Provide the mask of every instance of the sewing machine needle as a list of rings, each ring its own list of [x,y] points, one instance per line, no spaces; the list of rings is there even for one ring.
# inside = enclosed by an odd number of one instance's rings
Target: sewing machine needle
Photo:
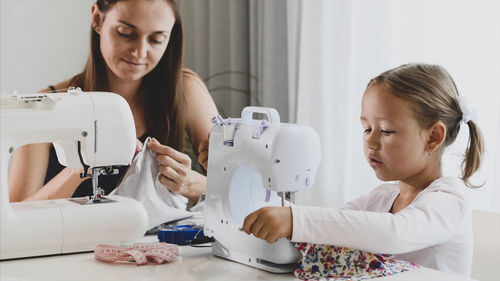
[[[93,168],[92,173],[92,178],[93,196],[93,200],[97,199],[98,189],[98,178],[99,170],[95,168]]]
[[[97,170],[95,169],[93,169],[92,174],[92,182],[94,196],[97,192],[98,182]]]

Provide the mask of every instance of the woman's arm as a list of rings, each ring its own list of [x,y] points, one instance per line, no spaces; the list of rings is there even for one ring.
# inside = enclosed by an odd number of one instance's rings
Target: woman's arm
[[[203,175],[191,169],[191,160],[189,156],[176,150],[153,139],[148,145],[148,148],[157,153],[156,160],[159,165],[158,169],[160,173],[159,180],[170,191],[176,194],[180,194],[194,202],[197,202],[201,193],[205,192],[206,186],[206,177]],[[211,122],[211,118],[218,114],[214,103],[207,89],[199,77],[191,70],[183,69],[182,84],[183,91],[186,101],[186,107],[184,111],[186,119],[186,129],[191,141],[193,145],[193,152],[198,155],[198,148],[203,141],[207,139],[212,126]]]
[[[70,198],[80,183],[85,180],[80,178],[81,169],[65,168],[54,178],[44,185],[44,182],[48,164],[51,145],[50,143],[43,143],[41,144],[31,144],[20,147],[14,153],[9,174],[8,182],[9,188],[9,196],[10,202],[26,201],[31,200],[42,200],[62,198]]]
[[[208,137],[213,125],[211,122],[211,118],[219,114],[214,102],[204,83],[195,73],[187,69],[183,69],[183,89],[186,101],[186,111],[187,131],[192,142],[193,150],[197,157],[200,153],[208,155]],[[186,192],[186,196],[196,202],[200,194],[206,191],[206,177],[195,171],[191,171]],[[206,168],[206,160],[202,165]],[[199,148],[203,149],[200,152]]]
[[[199,152],[198,148],[199,148],[203,141],[207,140],[210,132],[213,126],[211,122],[211,118],[219,114],[215,104],[203,81],[195,73],[187,69],[183,69],[183,89],[186,101],[186,119],[187,131],[192,141],[193,149],[197,155]]]

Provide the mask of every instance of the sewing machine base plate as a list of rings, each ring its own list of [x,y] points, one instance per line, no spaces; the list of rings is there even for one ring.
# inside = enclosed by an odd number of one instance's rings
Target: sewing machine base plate
[[[266,271],[273,273],[288,273],[293,272],[295,267],[295,263],[285,264],[279,264],[275,263],[262,259],[254,257],[250,257],[232,250],[230,251],[216,242],[212,243],[212,253],[216,256],[243,264]]]

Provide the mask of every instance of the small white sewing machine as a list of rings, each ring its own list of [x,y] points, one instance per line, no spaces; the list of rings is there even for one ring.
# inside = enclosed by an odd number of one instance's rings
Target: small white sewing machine
[[[273,108],[245,107],[241,119],[222,119],[219,115],[212,120],[216,124],[211,131],[209,146],[209,158],[204,213],[205,219],[204,232],[205,236],[213,236],[216,240],[212,245],[214,255],[275,273],[291,272],[300,255],[287,239],[283,238],[271,244],[248,234],[241,230],[245,217],[252,212],[264,206],[285,206],[285,193],[289,195],[296,191],[310,188],[314,183],[317,170],[321,160],[321,151],[319,137],[311,127],[301,125],[281,123],[278,112]],[[265,115],[268,120],[254,120],[254,113]]]
[[[131,111],[126,101],[119,95],[110,93],[84,92],[78,89],[69,89],[67,93],[1,94],[0,111],[1,162],[0,187],[0,259],[5,259],[86,251],[92,251],[98,243],[115,244],[136,240],[144,235],[147,227],[147,215],[143,206],[135,200],[118,196],[108,196],[104,197],[97,181],[99,175],[116,172],[115,166],[130,165],[135,152],[136,142],[135,127]],[[63,165],[75,168],[85,168],[82,177],[92,177],[94,194],[85,198],[47,200],[9,203],[8,173],[13,152],[20,146],[27,144],[50,142],[54,145],[59,162]]]

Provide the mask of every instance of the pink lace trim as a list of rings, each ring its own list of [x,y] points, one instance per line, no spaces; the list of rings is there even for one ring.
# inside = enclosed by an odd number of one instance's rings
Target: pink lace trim
[[[97,260],[105,262],[130,262],[134,261],[138,265],[148,264],[148,261],[159,264],[173,261],[179,254],[177,245],[162,242],[160,243],[135,243],[129,248],[103,244],[97,245],[94,251],[94,256]]]

